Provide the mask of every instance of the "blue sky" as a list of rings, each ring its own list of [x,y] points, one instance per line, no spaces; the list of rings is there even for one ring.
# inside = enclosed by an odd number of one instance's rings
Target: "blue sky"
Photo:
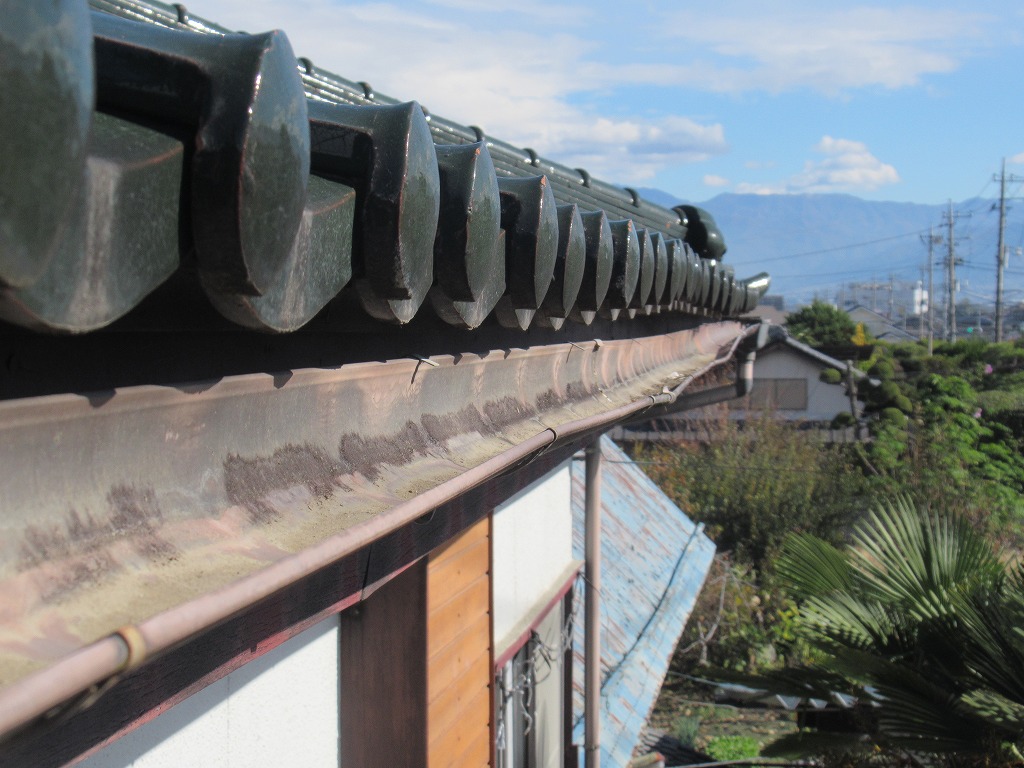
[[[488,133],[614,183],[655,187],[697,202],[723,192],[792,193],[843,192],[869,199],[934,203],[999,193],[991,179],[1005,156],[1008,171],[1024,175],[1024,4],[1011,0],[971,4],[932,0],[920,4],[779,0],[717,0],[703,3],[591,1],[579,4],[525,0],[429,0],[385,3],[321,0],[189,0],[190,12],[230,27],[254,32],[283,28],[298,55],[349,79],[368,81],[378,92],[423,103],[432,113],[484,128]]]

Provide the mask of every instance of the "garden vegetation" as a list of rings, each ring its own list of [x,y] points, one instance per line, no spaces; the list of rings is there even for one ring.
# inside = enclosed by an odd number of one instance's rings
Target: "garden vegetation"
[[[877,383],[856,393],[865,404],[866,441],[823,443],[819,433],[764,416],[741,426],[720,417],[701,442],[651,446],[637,451],[648,472],[686,513],[705,524],[721,552],[672,662],[675,675],[757,680],[766,690],[827,699],[836,692],[851,695],[858,703],[833,721],[804,719],[805,729],[767,749],[768,753],[815,755],[819,761],[845,765],[1024,765],[1024,571],[1017,565],[1024,543],[1024,342],[993,344],[978,340],[936,344],[933,356],[920,344],[889,345],[870,341],[844,314],[817,305],[796,318],[796,330],[809,344],[867,343],[858,365]],[[848,415],[831,426],[849,426]]]

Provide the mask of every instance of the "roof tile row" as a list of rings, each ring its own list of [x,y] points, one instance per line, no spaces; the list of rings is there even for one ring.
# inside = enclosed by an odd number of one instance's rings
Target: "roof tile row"
[[[276,332],[296,331],[341,293],[351,295],[374,319],[406,324],[428,303],[442,320],[465,329],[480,326],[490,315],[507,328],[525,328],[669,311],[732,316],[751,310],[767,285],[763,278],[740,282],[720,261],[725,245],[707,212],[686,205],[669,211],[621,190],[465,127],[431,116],[415,102],[400,103],[297,60],[284,33],[233,34],[189,15],[186,9],[128,0],[94,0],[92,13],[82,0],[14,3],[0,43],[0,319],[36,329],[83,332],[104,326],[130,311],[184,264],[194,269],[209,300],[220,313],[240,326]]]

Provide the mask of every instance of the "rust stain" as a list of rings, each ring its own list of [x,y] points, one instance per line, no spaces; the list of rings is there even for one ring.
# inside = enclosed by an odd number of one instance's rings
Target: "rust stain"
[[[423,416],[422,424],[431,441],[442,447],[447,441],[460,434],[476,432],[483,433],[486,429],[486,425],[480,411],[471,404],[459,411],[441,415],[427,414]]]
[[[591,387],[587,384],[575,382],[568,382],[566,389],[566,394],[569,400],[576,401],[586,399],[592,395]]]
[[[171,544],[160,537],[157,532],[164,515],[156,502],[155,493],[151,488],[141,489],[120,485],[112,487],[107,499],[112,511],[110,525],[113,533],[118,537],[128,537],[132,539],[132,546],[140,554],[149,559],[154,560],[173,556],[177,552]]]
[[[497,430],[536,415],[536,410],[531,406],[517,400],[510,395],[499,400],[487,402],[484,407],[484,413],[488,422]]]
[[[159,536],[158,529],[163,517],[152,489],[140,489],[125,485],[116,485],[107,494],[107,516],[100,517],[72,508],[66,513],[63,523],[48,526],[30,525],[26,527],[19,551],[19,571],[41,569],[46,571],[45,586],[41,596],[47,601],[57,600],[84,586],[98,583],[106,576],[124,568],[111,551],[113,545],[124,542],[137,554],[148,560],[171,559],[178,553],[175,547]]]
[[[538,397],[538,406],[541,411],[551,410],[559,407],[563,404],[563,400],[554,389],[548,389]]]
[[[244,458],[238,455],[230,455],[224,462],[224,482],[227,495],[230,500],[246,509],[253,523],[268,523],[278,518],[278,512],[266,499],[271,492],[298,486],[307,488],[311,494],[318,498],[326,498],[332,495],[337,487],[343,487],[336,479],[343,471],[342,466],[323,449],[309,444],[301,445],[288,444],[277,450],[269,457]]]
[[[428,449],[427,435],[420,426],[409,420],[402,429],[392,435],[375,438],[368,438],[356,433],[346,433],[339,442],[339,452],[342,463],[350,471],[360,473],[372,482],[380,477],[380,465],[385,463],[394,466],[399,466],[409,463],[417,454],[421,455],[426,453]]]

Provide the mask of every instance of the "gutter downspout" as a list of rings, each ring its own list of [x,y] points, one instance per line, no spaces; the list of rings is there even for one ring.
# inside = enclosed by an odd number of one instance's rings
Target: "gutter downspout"
[[[673,390],[650,396],[612,410],[555,427],[549,427],[508,450],[427,491],[379,515],[244,578],[134,624],[122,628],[74,652],[46,668],[17,681],[0,692],[0,744],[17,731],[54,709],[62,709],[55,717],[67,716],[87,707],[123,677],[147,661],[235,615],[268,596],[380,538],[501,473],[532,460],[553,445],[581,439],[591,434],[604,432],[613,425],[644,418],[664,408],[678,411],[691,405],[679,406],[681,393],[693,380],[730,359],[741,343],[749,338],[759,326],[752,326],[734,340],[727,352],[685,379]]]
[[[585,749],[585,768],[600,768],[601,641],[600,596],[601,542],[601,449],[599,436],[587,446],[585,453],[585,636],[585,689],[584,693]]]
[[[763,321],[757,326],[752,326],[749,333],[739,339],[733,351],[738,360],[737,375],[733,383],[703,390],[690,394],[683,394],[684,390],[699,373],[689,377],[670,393],[670,399],[651,409],[642,415],[642,421],[661,416],[711,405],[745,396],[752,391],[754,380],[754,365],[757,351],[764,347],[768,342],[769,322]]]

